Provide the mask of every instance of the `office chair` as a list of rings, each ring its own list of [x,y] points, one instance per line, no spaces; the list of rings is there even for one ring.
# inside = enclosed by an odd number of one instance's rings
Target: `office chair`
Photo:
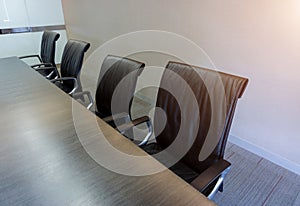
[[[80,73],[82,66],[84,57],[84,53],[89,49],[90,45],[89,43],[77,40],[68,40],[64,48],[61,61],[60,74],[56,68],[51,68],[59,78],[54,79],[50,80],[52,82],[61,89],[65,92],[71,95],[76,91],[81,92],[82,88],[80,80]]]
[[[156,142],[147,144],[146,142],[140,147],[152,155],[176,174],[211,199],[217,192],[223,190],[223,180],[230,168],[231,164],[223,158],[226,144],[238,99],[241,97],[247,85],[248,79],[212,70],[175,62],[169,62],[166,67],[161,80],[156,105],[161,110],[156,110],[154,114],[154,132]],[[177,94],[176,98],[169,89]],[[162,110],[165,115],[160,115]]]
[[[51,74],[51,71],[53,75],[53,71],[50,69],[39,69],[42,67],[56,67],[55,60],[56,41],[59,39],[60,35],[59,33],[45,30],[43,33],[41,42],[40,53],[39,55],[37,54],[22,56],[18,58],[22,59],[35,58],[39,61],[39,64],[35,64],[30,66],[35,69],[41,74],[46,77],[50,78]]]
[[[96,106],[95,107],[95,114],[115,128],[119,125],[123,125],[125,123],[131,124],[137,122],[142,122],[147,124],[150,131],[152,130],[150,123],[150,119],[147,117],[142,117],[132,120],[130,110],[136,86],[138,77],[144,69],[145,65],[144,63],[136,61],[132,59],[111,55],[107,55],[102,64],[98,79],[95,97]],[[83,95],[87,95],[91,103],[93,102],[90,92],[85,91],[83,92],[74,94],[72,98],[78,99]],[[121,133],[128,137],[132,135],[130,131],[121,129],[118,129]],[[90,103],[87,108],[89,109],[91,105]]]

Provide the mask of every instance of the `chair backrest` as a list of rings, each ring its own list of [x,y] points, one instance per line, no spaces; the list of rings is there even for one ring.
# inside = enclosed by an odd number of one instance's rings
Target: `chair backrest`
[[[110,55],[108,55],[103,61],[99,75],[96,92],[95,98],[96,102],[96,109],[97,113],[101,118],[109,116],[113,114],[125,112],[129,114],[130,108],[136,85],[138,77],[144,68],[145,64],[128,58]],[[115,97],[114,102],[112,102],[113,97]]]
[[[62,55],[60,70],[61,74],[61,77],[72,77],[77,78],[80,89],[81,87],[79,76],[82,66],[85,52],[89,49],[90,45],[89,43],[83,41],[75,40],[70,39],[66,44]],[[72,81],[65,81],[64,85],[72,87],[73,85]],[[81,89],[76,90],[80,92]]]
[[[44,64],[45,63],[51,63],[55,68],[55,57],[56,45],[56,41],[59,39],[60,35],[59,33],[51,31],[47,31],[47,30],[43,32],[41,43],[40,56]]]
[[[242,95],[248,83],[248,79],[212,70],[175,62],[169,62],[163,74],[158,93],[156,106],[162,109],[165,113],[165,121],[162,116],[155,113],[154,118],[154,128],[157,143],[169,152],[173,156],[177,156],[177,151],[183,152],[180,160],[197,172],[201,173],[203,171],[218,159],[223,158],[225,147],[232,121],[237,101]],[[158,132],[158,128],[165,124],[165,127]],[[178,139],[176,144],[172,144],[177,136]]]
[[[89,49],[90,45],[89,43],[77,40],[68,40],[64,48],[61,61],[61,66],[60,68],[62,77],[73,77],[77,78],[77,77],[80,72],[83,62],[85,52]]]

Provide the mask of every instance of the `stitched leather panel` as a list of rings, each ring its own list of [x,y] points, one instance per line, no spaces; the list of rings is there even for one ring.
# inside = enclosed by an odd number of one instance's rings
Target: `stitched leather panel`
[[[81,87],[79,75],[82,67],[85,52],[89,49],[90,45],[89,43],[83,41],[75,40],[68,40],[67,44],[65,45],[62,57],[61,65],[60,69],[61,73],[61,77],[73,77],[77,78],[78,83],[79,87],[78,91],[81,91]],[[67,81],[64,83],[66,87],[71,88],[73,87],[73,82],[71,81]]]
[[[51,63],[55,68],[55,59],[56,41],[59,39],[60,35],[59,33],[51,31],[44,31],[43,35],[42,36],[40,55],[43,62],[44,63]]]
[[[200,173],[212,164],[216,160],[223,157],[225,147],[231,124],[237,100],[241,96],[247,85],[248,79],[224,73],[175,62],[169,62],[164,72],[161,82],[161,88],[159,89],[156,106],[164,110],[167,118],[167,122],[162,132],[159,135],[156,128],[161,126],[159,115],[155,115],[154,120],[154,126],[157,143],[163,148],[169,149],[169,147],[179,133],[183,138],[178,145],[168,151],[172,156],[176,157],[180,151],[190,148],[182,159],[184,163],[198,173]],[[189,96],[187,87],[182,87],[182,79],[189,86],[193,93],[198,105],[199,113],[191,107],[193,99]],[[170,92],[163,89],[164,87],[175,88],[177,93],[181,94],[175,98]],[[185,126],[183,135],[179,129],[183,125],[183,120]]]
[[[96,92],[96,105],[97,111],[101,118],[115,114],[124,112],[129,113],[130,109],[130,106],[134,93],[138,77],[144,68],[144,63],[133,60],[127,58],[110,55],[108,55],[104,60],[101,68],[98,80],[98,84]],[[116,100],[112,101],[113,97]]]

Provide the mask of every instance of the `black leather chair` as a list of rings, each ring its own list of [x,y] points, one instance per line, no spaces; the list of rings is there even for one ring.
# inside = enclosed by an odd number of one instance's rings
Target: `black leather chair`
[[[136,86],[138,77],[141,73],[144,68],[144,63],[133,60],[128,58],[110,55],[108,55],[104,60],[102,64],[98,80],[96,92],[95,96],[96,108],[95,113],[101,118],[109,117],[115,114],[125,113],[129,114],[130,109]],[[115,98],[115,105],[112,104],[113,95]],[[112,107],[114,107],[115,111],[112,111]],[[117,88],[120,83],[122,86]]]
[[[219,191],[223,191],[223,180],[231,165],[229,162],[223,159],[226,144],[238,99],[241,97],[248,83],[248,79],[212,70],[175,62],[169,62],[163,74],[158,93],[156,107],[161,108],[154,113],[154,131],[156,143],[145,144],[141,146],[146,152],[152,155],[178,175],[208,197],[211,198]],[[163,110],[164,115],[160,114]],[[165,128],[161,128],[163,124]]]
[[[132,124],[132,123],[141,121],[145,122],[148,126],[149,130],[153,130],[150,124],[150,119],[147,117],[142,117],[132,121],[130,110],[136,86],[138,78],[145,66],[145,64],[128,58],[111,55],[107,55],[102,64],[98,79],[96,92],[95,97],[96,106],[95,109],[95,114],[101,118],[115,128],[118,128],[120,132],[127,136],[127,137],[131,136],[131,132],[127,130],[123,130],[124,123]],[[73,96],[75,99],[79,98],[83,95],[87,95],[91,101],[92,98],[90,92],[86,91],[74,94]],[[88,109],[92,106],[89,104]],[[123,125],[119,128],[116,126]]]
[[[80,80],[80,73],[82,66],[85,52],[89,49],[90,45],[89,43],[77,40],[68,40],[64,48],[61,61],[60,74],[56,68],[52,68],[59,77],[49,81],[51,81],[57,86],[67,93],[71,95],[76,91],[81,92],[82,88]]]
[[[38,68],[45,67],[56,67],[55,61],[56,41],[60,38],[60,34],[56,32],[46,30],[43,33],[41,42],[40,53],[39,55],[37,54],[22,56],[18,58],[22,59],[35,58],[40,62],[36,64],[30,66],[35,69],[44,76],[46,76],[50,77],[51,69],[40,69]]]

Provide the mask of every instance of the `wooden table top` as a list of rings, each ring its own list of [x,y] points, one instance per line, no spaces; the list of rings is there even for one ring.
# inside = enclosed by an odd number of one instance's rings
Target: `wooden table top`
[[[113,171],[106,167],[107,162],[103,164],[99,163],[93,156],[109,157],[110,151],[98,144],[104,139],[121,151],[130,155],[147,156],[147,154],[79,104],[16,57],[0,58],[0,133],[0,205],[56,205],[131,205],[215,205],[204,196],[167,169],[155,174],[143,175],[127,175],[117,171]],[[121,165],[111,168],[126,167],[125,171],[134,174],[137,170],[141,171],[145,168],[151,169],[161,165],[150,156],[146,162],[132,165],[126,161]],[[108,164],[115,165],[113,156]],[[98,124],[98,130],[93,126]]]

